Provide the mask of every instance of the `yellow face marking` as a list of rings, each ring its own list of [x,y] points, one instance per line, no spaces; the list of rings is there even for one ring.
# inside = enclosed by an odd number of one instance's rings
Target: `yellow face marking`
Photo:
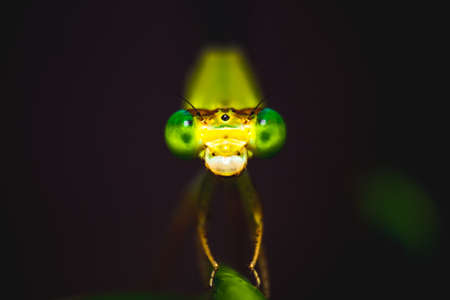
[[[198,131],[198,135],[205,150],[200,152],[200,158],[205,161],[205,166],[215,174],[222,176],[231,176],[239,174],[246,168],[248,158],[253,154],[247,148],[248,144],[252,142],[255,138],[255,118],[251,119],[245,114],[240,114],[231,109],[219,109],[206,114],[202,118],[196,117]]]

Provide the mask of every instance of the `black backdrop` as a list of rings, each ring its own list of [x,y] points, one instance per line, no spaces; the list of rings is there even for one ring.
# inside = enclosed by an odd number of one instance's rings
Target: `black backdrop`
[[[364,3],[354,1],[309,3],[264,1],[133,2],[111,3],[107,1],[42,1],[7,5],[3,11],[9,78],[4,99],[5,133],[2,146],[10,151],[6,154],[8,200],[6,206],[5,268],[9,278],[6,292],[16,293],[11,299],[51,299],[76,294],[103,291],[150,291],[150,274],[172,211],[176,206],[181,189],[202,165],[200,161],[181,161],[171,156],[163,143],[163,128],[168,116],[179,107],[186,72],[203,46],[211,42],[239,44],[244,48],[270,105],[284,115],[288,128],[288,141],[282,152],[272,160],[251,160],[248,168],[263,199],[266,225],[265,241],[267,245],[272,279],[273,299],[282,299],[296,292],[299,299],[324,299],[341,295],[349,299],[404,297],[419,294],[426,298],[437,293],[440,284],[437,270],[445,256],[445,230],[435,255],[425,261],[407,255],[400,245],[379,233],[371,231],[359,218],[355,196],[355,181],[369,170],[386,165],[403,171],[425,187],[437,205],[442,229],[446,222],[444,197],[445,163],[441,142],[446,138],[438,100],[443,98],[436,89],[443,81],[435,75],[440,23],[436,8],[415,6],[397,1]],[[193,293],[201,289],[192,242],[188,239],[180,248],[175,278],[167,287],[180,292]]]

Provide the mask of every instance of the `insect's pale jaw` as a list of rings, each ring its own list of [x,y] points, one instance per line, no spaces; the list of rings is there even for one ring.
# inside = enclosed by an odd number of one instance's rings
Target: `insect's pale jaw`
[[[210,171],[216,175],[223,176],[232,176],[239,175],[245,168],[247,164],[248,159],[248,155],[246,147],[241,148],[240,151],[230,155],[216,155],[208,146],[205,151],[204,156],[205,165]]]

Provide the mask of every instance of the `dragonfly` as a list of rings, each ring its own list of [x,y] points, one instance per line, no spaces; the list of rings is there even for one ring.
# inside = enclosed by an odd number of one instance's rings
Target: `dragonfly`
[[[278,153],[284,145],[286,138],[286,125],[281,115],[273,109],[266,107],[243,51],[236,47],[213,47],[204,49],[187,79],[186,89],[181,108],[170,116],[165,127],[165,140],[168,148],[175,156],[185,159],[199,159],[203,162],[208,174],[200,176],[190,189],[192,198],[196,202],[197,226],[197,235],[202,250],[210,264],[209,287],[213,286],[215,275],[220,266],[212,252],[207,236],[207,220],[214,184],[214,177],[226,177],[233,181],[237,187],[250,224],[253,243],[252,254],[248,267],[255,279],[257,288],[261,285],[261,279],[256,268],[258,262],[264,286],[268,287],[267,263],[260,259],[263,233],[263,215],[261,203],[247,171],[248,160],[255,158],[269,158]]]

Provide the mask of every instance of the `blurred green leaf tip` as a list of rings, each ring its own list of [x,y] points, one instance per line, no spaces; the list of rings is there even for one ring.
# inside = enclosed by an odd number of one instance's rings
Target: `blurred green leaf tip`
[[[240,300],[259,300],[266,299],[259,289],[257,288],[246,279],[237,272],[230,268],[225,266],[221,266],[216,273],[214,280],[214,287],[212,299],[217,300],[229,300],[233,299]]]

